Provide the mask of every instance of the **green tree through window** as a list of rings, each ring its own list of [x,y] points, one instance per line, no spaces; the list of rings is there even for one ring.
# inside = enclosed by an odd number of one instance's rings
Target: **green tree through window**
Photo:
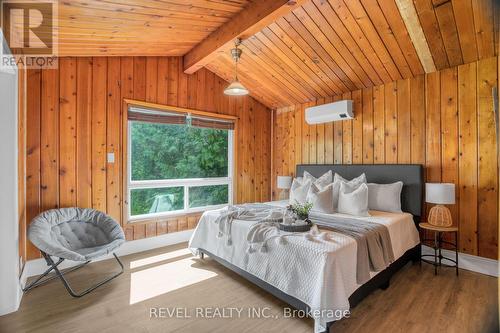
[[[163,180],[228,177],[228,157],[229,141],[228,130],[194,127],[183,125],[154,123],[130,121],[131,152],[129,156],[131,164],[131,181],[158,180]],[[177,187],[139,188],[130,190],[132,216],[144,214],[178,210],[188,207],[198,207],[228,203],[228,184],[200,186],[190,186],[189,191],[189,203],[184,202],[184,187]]]

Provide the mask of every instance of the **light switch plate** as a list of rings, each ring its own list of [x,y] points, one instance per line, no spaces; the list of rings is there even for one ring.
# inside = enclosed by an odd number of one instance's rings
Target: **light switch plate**
[[[107,156],[107,162],[110,163],[114,163],[115,161],[115,157],[114,153],[108,153]]]

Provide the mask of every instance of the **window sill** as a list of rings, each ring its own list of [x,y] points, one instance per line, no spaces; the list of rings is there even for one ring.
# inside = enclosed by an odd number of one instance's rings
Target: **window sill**
[[[127,224],[135,225],[136,224],[158,222],[162,222],[168,220],[177,219],[175,218],[185,217],[202,214],[207,211],[218,209],[225,207],[230,204],[224,204],[220,205],[208,206],[200,208],[195,208],[185,211],[185,210],[173,212],[168,212],[157,214],[143,215],[135,217],[128,217]]]

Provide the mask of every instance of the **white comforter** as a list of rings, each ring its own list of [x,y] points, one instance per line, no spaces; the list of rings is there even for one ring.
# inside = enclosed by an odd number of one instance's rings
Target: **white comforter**
[[[315,237],[287,237],[285,241],[269,241],[265,252],[257,251],[250,253],[248,249],[247,234],[255,221],[233,220],[231,230],[232,242],[229,244],[219,237],[219,227],[215,222],[222,210],[205,211],[188,245],[193,251],[202,248],[244,270],[250,273],[310,306],[315,320],[315,332],[325,331],[327,322],[341,319],[345,310],[349,310],[349,296],[360,286],[356,282],[356,259],[357,243],[351,237],[327,230]],[[360,219],[386,225],[389,229],[395,260],[419,243],[419,236],[411,215],[406,213],[393,213],[370,211],[371,217],[361,217]],[[271,202],[272,205],[283,206],[285,202]]]

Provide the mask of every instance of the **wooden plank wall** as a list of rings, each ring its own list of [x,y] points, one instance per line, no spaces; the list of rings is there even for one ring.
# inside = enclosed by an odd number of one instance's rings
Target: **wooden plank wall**
[[[108,213],[120,221],[124,228],[128,239],[138,239],[193,228],[197,222],[200,214],[130,226],[126,224],[121,215],[122,196],[121,145],[122,103],[123,97],[157,103],[239,116],[236,149],[235,202],[267,201],[270,197],[270,181],[271,113],[268,108],[250,97],[228,97],[222,94],[227,82],[206,69],[202,69],[193,75],[183,74],[181,57],[95,57],[60,58],[59,70],[29,70],[27,74],[26,171],[26,219],[29,223],[38,213],[51,208],[72,206],[93,207]],[[28,260],[39,257],[38,252],[28,241],[25,248]],[[115,152],[115,164],[108,164],[105,155],[110,152]]]
[[[498,258],[498,240],[498,165],[492,91],[492,87],[498,87],[497,58],[494,57],[436,72],[344,94],[341,98],[354,100],[355,120],[310,126],[304,122],[304,108],[311,104],[295,105],[275,111],[273,125],[273,197],[278,197],[275,181],[277,175],[293,175],[297,163],[339,163],[352,164],[392,163],[397,164],[416,163],[425,165],[427,182],[451,182],[456,184],[457,204],[452,207],[453,219],[460,229],[460,251],[489,258]],[[323,104],[341,97],[317,100],[315,104]]]

